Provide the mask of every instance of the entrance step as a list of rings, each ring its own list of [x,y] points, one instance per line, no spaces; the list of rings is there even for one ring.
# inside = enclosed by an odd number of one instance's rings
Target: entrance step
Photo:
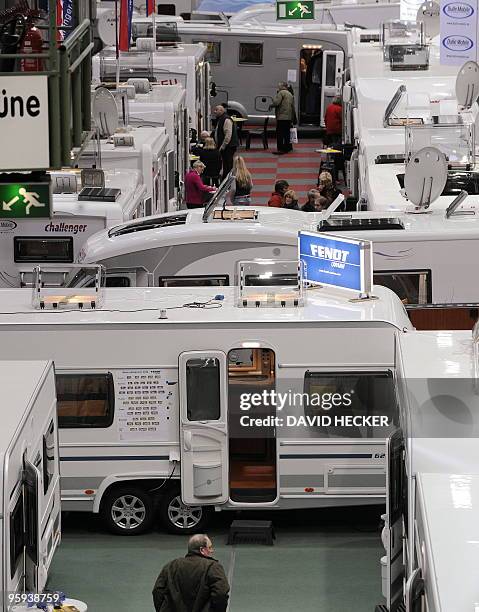
[[[248,520],[236,520],[231,523],[227,544],[232,545],[242,542],[253,543],[263,543],[267,545],[273,545],[273,541],[275,537],[272,521]]]

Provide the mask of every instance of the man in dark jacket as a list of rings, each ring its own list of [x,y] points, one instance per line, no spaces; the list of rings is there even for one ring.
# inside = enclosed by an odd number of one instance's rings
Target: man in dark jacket
[[[280,155],[291,152],[293,149],[290,139],[290,132],[291,128],[296,121],[295,103],[294,98],[286,82],[281,82],[278,87],[278,91],[272,102],[272,106],[275,108],[276,122],[277,150],[274,154]]]
[[[188,546],[188,552],[186,556],[169,562],[162,570],[153,589],[153,599],[156,612],[225,612],[228,604],[228,594],[230,589],[226,575],[220,563],[212,557],[213,549],[211,541],[206,534],[196,534],[189,539]]]
[[[219,105],[214,108],[214,114],[217,120],[215,130],[215,141],[222,158],[222,175],[223,179],[231,170],[233,165],[233,158],[238,146],[238,139],[236,127],[232,119],[227,114],[226,109],[223,105]]]

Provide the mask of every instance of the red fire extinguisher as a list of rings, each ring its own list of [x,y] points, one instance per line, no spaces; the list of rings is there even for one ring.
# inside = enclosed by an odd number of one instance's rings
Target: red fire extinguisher
[[[42,52],[43,48],[43,39],[41,34],[34,24],[29,24],[28,26],[20,48],[20,53],[27,55],[30,54],[37,54]],[[30,72],[43,71],[43,60],[40,58],[25,58],[21,60],[21,71]]]

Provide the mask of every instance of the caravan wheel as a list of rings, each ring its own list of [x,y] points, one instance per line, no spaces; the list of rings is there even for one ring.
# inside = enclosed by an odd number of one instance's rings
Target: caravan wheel
[[[190,506],[186,505],[182,502],[180,493],[176,490],[164,495],[161,501],[159,510],[162,523],[170,533],[181,534],[189,534],[201,532],[205,527],[209,519],[210,509],[206,507],[198,506]]]
[[[102,505],[102,514],[106,525],[111,532],[121,535],[137,535],[143,533],[151,527],[154,516],[154,510],[153,503],[150,496],[142,488],[125,487],[115,489],[106,495]]]

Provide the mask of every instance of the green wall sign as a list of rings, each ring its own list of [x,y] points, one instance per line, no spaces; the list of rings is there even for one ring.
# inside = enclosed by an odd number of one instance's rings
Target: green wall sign
[[[314,1],[310,0],[305,0],[303,1],[278,1],[276,5],[277,7],[277,20],[314,20]]]
[[[0,183],[0,218],[49,218],[51,206],[50,186],[48,182],[42,183],[21,183],[17,182],[13,183]]]

